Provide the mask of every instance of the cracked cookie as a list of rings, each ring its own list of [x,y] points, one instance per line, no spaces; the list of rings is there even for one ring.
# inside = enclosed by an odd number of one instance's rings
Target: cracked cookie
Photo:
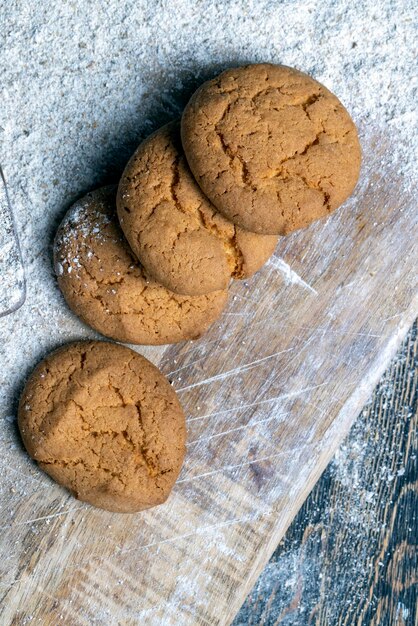
[[[71,309],[84,321],[103,335],[124,342],[139,344],[164,344],[199,338],[220,315],[227,301],[227,290],[217,291],[201,296],[183,296],[173,293],[147,276],[143,268],[134,257],[118,223],[115,203],[116,187],[106,187],[90,193],[71,207],[58,230],[54,244],[54,264],[60,289]]]
[[[24,444],[31,457],[57,482],[68,489],[79,499],[106,510],[127,513],[135,512],[163,503],[167,498],[179,474],[185,453],[185,418],[175,392],[165,377],[146,359],[127,347],[107,342],[86,341],[66,345],[46,357],[33,371],[21,396],[18,413],[18,422]]]
[[[219,211],[235,224],[254,232],[285,235],[329,214],[342,204],[352,192],[358,179],[361,159],[361,150],[354,122],[339,100],[325,87],[307,75],[291,68],[269,64],[258,64],[228,70],[202,85],[191,98],[184,111],[181,129],[184,150],[190,167],[200,187]]]
[[[171,123],[158,130],[140,145],[126,167],[119,185],[117,203],[119,220],[132,249],[148,272],[161,283],[176,293],[198,295],[226,288],[231,278],[247,278],[258,270],[273,253],[277,240],[277,236],[262,236],[241,229],[222,216],[203,194],[193,178],[182,150],[178,123]]]

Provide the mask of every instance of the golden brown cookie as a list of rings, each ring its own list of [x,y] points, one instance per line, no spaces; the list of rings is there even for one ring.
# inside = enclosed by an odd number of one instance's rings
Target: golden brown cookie
[[[200,87],[192,97],[185,109],[182,120],[182,142],[191,170],[203,191],[222,214],[238,225],[254,232],[285,235],[329,214],[344,202],[352,192],[358,179],[361,159],[361,151],[355,125],[346,110],[335,96],[322,85],[304,73],[287,67],[268,64],[258,64],[228,70]]]
[[[180,471],[185,452],[185,418],[175,392],[164,376],[148,360],[126,347],[117,344],[91,341],[74,343],[63,347],[49,355],[35,368],[26,385],[20,400],[18,415],[19,428],[27,451],[52,478],[72,492],[76,497],[97,507],[117,512],[134,512],[160,504],[166,500]]]
[[[129,162],[120,181],[117,198],[118,214],[122,228],[133,250],[150,275],[176,293],[198,295],[226,288],[231,278],[247,278],[261,267],[273,252],[277,241],[277,237],[256,235],[236,227],[222,216],[206,198],[192,177],[182,150],[178,123],[171,123],[160,129],[141,144]]]
[[[183,296],[172,293],[153,279],[149,279],[133,255],[118,224],[115,205],[116,187],[107,187],[90,193],[71,207],[58,230],[54,245],[54,263],[59,285],[71,309],[85,322],[104,335],[120,341],[139,344],[163,344],[198,338],[219,316],[227,302],[227,291],[223,290],[200,296]]]

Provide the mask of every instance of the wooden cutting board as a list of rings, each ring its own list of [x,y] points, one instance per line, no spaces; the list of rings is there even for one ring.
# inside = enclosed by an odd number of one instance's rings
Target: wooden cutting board
[[[361,180],[354,196],[333,217],[280,241],[275,256],[257,276],[245,283],[233,283],[229,305],[220,322],[201,340],[177,346],[139,349],[161,367],[178,391],[188,417],[188,450],[186,463],[172,495],[165,505],[141,514],[125,516],[107,513],[77,502],[28,460],[12,427],[2,441],[5,462],[2,481],[1,560],[1,624],[28,623],[86,625],[99,624],[228,625],[286,529],[350,427],[417,314],[417,228],[416,187],[404,183],[395,166],[380,167],[389,140],[369,124],[360,127],[365,157]]]

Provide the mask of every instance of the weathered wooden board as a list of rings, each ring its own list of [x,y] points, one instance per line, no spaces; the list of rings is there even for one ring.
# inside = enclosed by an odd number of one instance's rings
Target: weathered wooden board
[[[228,624],[289,524],[336,449],[417,314],[417,193],[409,73],[412,48],[403,45],[413,8],[401,4],[365,37],[362,29],[374,16],[374,2],[367,0],[360,11],[349,3],[327,3],[313,15],[305,1],[284,4],[278,12],[256,2],[243,3],[229,14],[229,32],[223,27],[224,3],[183,3],[164,6],[156,17],[142,2],[113,3],[108,14],[96,0],[88,5],[43,3],[36,9],[25,1],[7,6],[8,18],[0,27],[11,35],[8,47],[2,50],[5,85],[0,156],[8,181],[27,268],[28,298],[21,310],[0,321],[1,504],[0,623],[5,624],[131,625]],[[140,349],[172,379],[188,414],[189,445],[186,465],[169,501],[162,507],[134,516],[120,516],[93,509],[74,500],[32,464],[22,448],[14,426],[16,400],[26,374],[47,351],[68,340],[96,336],[71,315],[59,294],[52,274],[49,241],[66,204],[85,191],[116,176],[139,137],[174,114],[201,77],[223,66],[260,58],[295,65],[312,73],[338,92],[359,123],[365,160],[361,180],[354,196],[330,219],[280,241],[276,255],[253,280],[232,286],[229,308],[204,339],[179,346]],[[392,85],[397,85],[396,101],[391,102]],[[370,52],[379,49],[375,67]],[[300,33],[296,17],[307,27]],[[188,88],[177,89],[178,79]],[[163,46],[156,33],[163,33]]]
[[[414,626],[417,620],[418,518],[418,321],[416,321],[402,347],[381,379],[372,399],[364,408],[331,462],[302,507],[233,622],[233,626],[322,626]]]

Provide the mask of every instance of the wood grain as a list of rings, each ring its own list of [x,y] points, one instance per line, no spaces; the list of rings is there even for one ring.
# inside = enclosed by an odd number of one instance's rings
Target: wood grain
[[[360,126],[365,162],[359,186],[350,201],[331,218],[282,240],[272,261],[251,281],[233,284],[229,307],[219,324],[202,340],[177,346],[143,350],[172,380],[188,415],[189,444],[186,465],[168,503],[141,515],[121,516],[96,510],[75,500],[34,467],[21,448],[13,423],[3,429],[1,571],[0,623],[7,625],[37,621],[46,625],[62,622],[76,626],[100,624],[229,624],[284,533],[351,426],[417,314],[417,236],[416,188],[403,182],[396,165],[381,167],[381,160],[391,138],[369,123]],[[5,337],[5,355],[12,337]]]
[[[234,621],[234,626],[286,626],[364,625],[383,626],[413,626],[418,621],[417,590],[418,552],[417,548],[418,526],[418,438],[418,335],[416,322],[405,343],[380,382],[371,400],[362,412],[347,438],[305,503]]]

